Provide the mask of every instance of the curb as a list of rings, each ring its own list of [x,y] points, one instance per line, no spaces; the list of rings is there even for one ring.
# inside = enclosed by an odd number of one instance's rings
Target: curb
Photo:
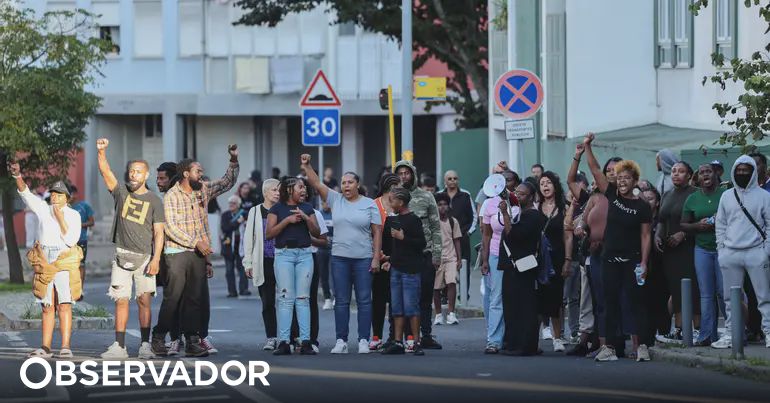
[[[458,318],[475,318],[484,317],[484,313],[482,308],[464,307],[456,307],[455,310]]]
[[[759,381],[766,382],[770,382],[770,367],[762,366],[752,365],[743,360],[738,360],[726,358],[701,356],[696,354],[670,350],[655,347],[649,348],[653,358],[684,365],[691,367],[701,367],[710,369]]]
[[[114,329],[114,317],[105,318],[73,317],[73,321],[72,326],[73,330],[110,330]],[[0,329],[9,330],[38,330],[42,327],[40,319],[10,319],[0,310]]]

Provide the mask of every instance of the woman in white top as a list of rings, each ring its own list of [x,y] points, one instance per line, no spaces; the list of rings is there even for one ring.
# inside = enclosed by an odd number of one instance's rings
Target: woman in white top
[[[64,182],[58,182],[50,188],[50,205],[30,192],[20,173],[18,162],[9,163],[9,171],[16,182],[18,193],[27,206],[37,217],[38,226],[39,242],[47,263],[54,263],[61,253],[76,247],[80,236],[81,224],[79,213],[67,206],[69,192]],[[42,340],[41,347],[30,353],[29,357],[37,357],[48,358],[52,357],[51,348],[53,333],[55,326],[55,313],[59,312],[60,328],[62,343],[58,358],[71,358],[70,342],[72,323],[72,313],[71,306],[74,300],[70,283],[70,271],[62,270],[56,273],[47,287],[45,296],[36,300],[42,307]],[[74,281],[80,282],[79,275]]]

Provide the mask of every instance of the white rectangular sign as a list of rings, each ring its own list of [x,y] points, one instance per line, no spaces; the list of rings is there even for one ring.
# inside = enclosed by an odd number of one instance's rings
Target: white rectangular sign
[[[534,119],[527,119],[525,120],[507,120],[504,122],[505,126],[506,140],[510,141],[515,140],[532,139],[535,137],[534,128]]]

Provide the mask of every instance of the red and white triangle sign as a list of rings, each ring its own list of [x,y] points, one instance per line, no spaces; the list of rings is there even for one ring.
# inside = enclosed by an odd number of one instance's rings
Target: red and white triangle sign
[[[333,107],[337,108],[342,106],[341,102],[322,70],[319,69],[305,92],[299,104],[301,108],[324,107]]]

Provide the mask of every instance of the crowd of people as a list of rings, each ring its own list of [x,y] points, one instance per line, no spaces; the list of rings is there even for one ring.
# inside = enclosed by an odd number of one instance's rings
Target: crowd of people
[[[482,241],[478,249],[486,329],[484,353],[523,356],[542,354],[540,339],[551,341],[553,351],[610,362],[624,356],[641,361],[651,360],[648,348],[657,342],[681,343],[685,327],[693,327],[694,346],[728,348],[732,345],[730,326],[747,326],[747,339],[759,341],[770,331],[770,272],[769,268],[770,190],[766,156],[756,153],[739,157],[725,179],[722,162],[714,161],[695,168],[666,149],[658,153],[656,181],[643,180],[638,163],[615,156],[601,165],[593,153],[594,134],[589,134],[577,145],[566,180],[538,163],[524,179],[503,161],[494,166],[487,185],[474,197],[460,186],[460,176],[452,169],[443,174],[444,186],[438,193],[435,179],[419,176],[413,162],[404,160],[380,175],[376,198],[368,198],[357,173],[345,172],[338,182],[329,168],[319,176],[306,153],[299,158],[299,175],[240,183],[219,221],[219,239],[211,239],[208,217],[212,200],[233,188],[239,171],[237,146],[228,147],[229,164],[221,180],[205,180],[203,167],[193,159],[164,163],[157,168],[158,196],[146,186],[151,168],[145,160],[129,161],[121,184],[106,159],[107,139],[97,140],[99,170],[114,200],[115,216],[111,234],[116,247],[108,294],[115,302],[115,340],[101,356],[105,358],[128,358],[125,337],[131,296],[138,304],[141,339],[138,358],[179,355],[202,357],[217,351],[208,336],[212,243],[218,241],[225,263],[228,298],[251,294],[250,282],[260,295],[266,340],[262,348],[276,355],[319,354],[319,286],[323,295],[321,309],[334,311],[336,341],[330,353],[348,354],[352,298],[355,294],[357,325],[353,340],[359,354],[371,353],[424,355],[426,350],[443,348],[433,333],[434,326],[459,324],[456,305],[459,293],[469,294],[470,277],[458,278],[463,262],[471,262],[470,235],[480,228]],[[43,308],[43,344],[30,355],[50,358],[56,311],[59,315],[63,339],[59,357],[70,357],[71,305],[82,296],[82,263],[88,243],[83,234],[93,223],[93,211],[73,198],[74,190],[60,182],[51,187],[49,204],[30,193],[16,162],[8,166],[23,200],[36,217],[40,238],[27,255],[35,270],[34,293]],[[731,324],[730,288],[744,287],[747,323]],[[684,278],[692,281],[692,323],[683,323],[681,284]],[[151,303],[158,286],[164,290],[156,325],[152,328]],[[718,322],[721,313],[728,331],[720,334]],[[590,174],[578,171],[585,157]],[[390,330],[384,334],[386,317]]]

